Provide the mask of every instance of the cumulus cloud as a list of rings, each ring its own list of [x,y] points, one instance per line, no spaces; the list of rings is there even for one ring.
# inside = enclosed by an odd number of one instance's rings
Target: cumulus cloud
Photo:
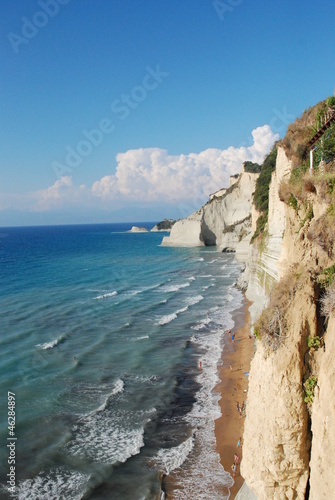
[[[269,125],[265,125],[252,131],[253,142],[250,146],[230,147],[224,150],[213,148],[197,153],[174,155],[169,155],[165,149],[151,148],[131,150],[117,155],[117,166],[115,174],[105,176],[93,184],[92,189],[93,196],[109,201],[124,199],[149,202],[174,202],[204,197],[217,190],[228,185],[230,176],[240,172],[244,161],[251,161],[261,163],[279,136],[273,133]]]
[[[229,176],[240,172],[244,161],[251,161],[261,163],[279,136],[273,132],[268,124],[252,131],[252,144],[224,149],[211,148],[198,153],[171,155],[164,149],[156,148],[141,148],[116,155],[117,165],[115,174],[105,176],[93,183],[92,187],[83,185],[76,186],[71,176],[64,176],[48,188],[21,195],[15,194],[1,194],[0,199],[0,210],[13,209],[34,212],[45,212],[52,210],[93,209],[113,210],[133,206],[139,207],[178,206],[180,212],[184,216],[200,207],[208,198],[210,194],[229,184]]]
[[[34,210],[38,211],[42,211],[66,205],[73,205],[84,201],[88,194],[88,191],[85,185],[77,187],[73,184],[72,176],[64,176],[58,180],[51,186],[43,190],[36,191],[34,194],[35,201]]]

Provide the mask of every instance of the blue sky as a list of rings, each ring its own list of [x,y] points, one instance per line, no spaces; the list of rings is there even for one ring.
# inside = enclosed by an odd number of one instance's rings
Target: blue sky
[[[157,220],[163,217],[180,217],[197,208],[212,192],[226,183],[230,174],[238,172],[244,159],[260,160],[279,136],[283,137],[288,123],[301,114],[305,108],[334,93],[335,81],[333,21],[335,17],[335,3],[330,0],[313,1],[205,0],[25,0],[2,0],[2,16],[0,36],[1,75],[0,225],[40,224],[137,220]]]

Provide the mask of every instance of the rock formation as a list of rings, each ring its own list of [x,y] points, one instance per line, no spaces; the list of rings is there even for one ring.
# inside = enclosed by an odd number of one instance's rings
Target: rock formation
[[[223,194],[216,193],[209,202],[198,211],[186,218],[176,222],[171,231],[170,236],[163,238],[162,245],[169,246],[193,246],[216,245],[220,251],[235,251],[237,257],[241,260],[246,260],[249,252],[249,243],[253,232],[251,225],[252,198],[258,174],[246,172],[242,168],[242,173],[238,176],[227,190],[222,190]]]

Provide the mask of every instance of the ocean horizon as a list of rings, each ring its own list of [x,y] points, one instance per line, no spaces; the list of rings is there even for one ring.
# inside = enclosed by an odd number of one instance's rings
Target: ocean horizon
[[[218,365],[224,345],[224,331],[234,326],[233,313],[243,304],[243,294],[234,286],[242,268],[232,254],[216,252],[216,247],[174,248],[161,246],[163,232],[129,233],[133,225],[152,228],[155,223],[124,223],[0,228],[1,287],[0,312],[4,320],[0,343],[4,361],[0,369],[1,395],[15,394],[16,478],[15,495],[21,499],[47,498],[141,500],[164,498],[163,477],[173,471],[180,471],[181,487],[178,498],[209,499],[221,498],[232,484],[232,476],[221,466],[215,443],[214,420],[220,416],[219,395],[214,389],[218,381]],[[8,449],[1,447],[1,498],[12,498],[7,484]],[[9,436],[5,403],[1,408],[1,438],[4,443]]]

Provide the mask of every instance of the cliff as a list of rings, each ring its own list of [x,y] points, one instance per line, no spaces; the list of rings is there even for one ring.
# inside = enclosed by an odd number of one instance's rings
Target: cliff
[[[256,337],[256,351],[251,364],[244,436],[243,456],[241,471],[246,483],[258,499],[309,499],[334,498],[333,481],[335,466],[335,385],[335,336],[334,299],[326,314],[320,306],[334,275],[335,210],[334,204],[335,167],[330,161],[325,172],[305,173],[308,168],[307,161],[298,157],[297,148],[302,137],[308,140],[311,134],[310,123],[320,106],[316,106],[289,128],[288,135],[279,146],[275,170],[272,175],[269,190],[268,220],[263,232],[252,244],[245,276],[248,280],[247,297],[254,301],[251,312]],[[252,225],[255,229],[258,215],[254,209]],[[294,143],[294,154],[288,147]],[[247,498],[241,493],[240,498]]]
[[[243,440],[243,457],[240,471],[246,482],[237,497],[241,500],[256,498],[260,500],[277,499],[309,499],[314,500],[335,498],[333,489],[335,462],[335,124],[326,122],[330,109],[333,117],[335,113],[335,96],[309,109],[288,128],[286,136],[266,158],[259,174],[258,165],[251,164],[246,172],[246,163],[238,179],[233,179],[229,188],[213,194],[207,204],[187,218],[176,223],[169,238],[164,238],[163,244],[177,246],[217,245],[218,251],[236,251],[236,257],[246,262],[246,268],[239,281],[252,303],[250,314],[255,341],[255,354],[251,363]],[[309,144],[313,145],[314,170],[310,173]],[[323,138],[315,148],[315,136]]]
[[[198,211],[186,218],[176,222],[171,231],[170,236],[163,238],[162,245],[169,246],[205,246],[216,245],[220,251],[235,251],[237,256],[241,260],[246,260],[249,253],[249,243],[253,233],[251,225],[252,197],[254,191],[258,173],[250,173],[242,169],[242,173],[238,177],[233,179],[230,187],[226,190],[222,190],[212,195],[211,200]]]

